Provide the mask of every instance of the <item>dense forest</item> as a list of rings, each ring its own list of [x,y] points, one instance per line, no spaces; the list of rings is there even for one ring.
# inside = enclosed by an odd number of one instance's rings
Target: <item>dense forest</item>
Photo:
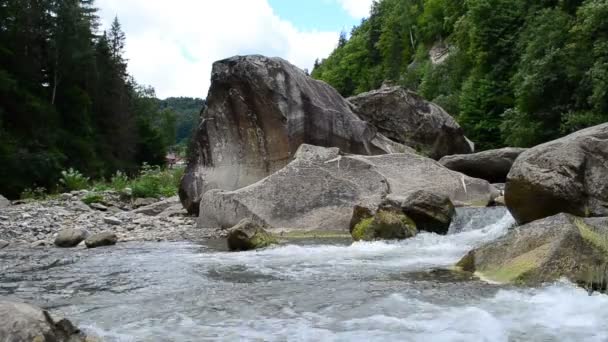
[[[540,143],[588,126],[608,121],[608,0],[382,0],[374,2],[370,17],[354,28],[349,37],[342,33],[337,47],[329,57],[316,63],[312,75],[331,84],[346,96],[375,89],[388,80],[417,91],[427,99],[436,102],[457,118],[469,137],[477,143],[479,150],[509,145],[526,147]]]
[[[192,136],[198,124],[201,111],[205,105],[205,100],[199,98],[181,97],[171,97],[160,101],[160,107],[163,109],[168,109],[174,112],[176,116],[175,125],[174,146],[171,147],[172,151],[184,156]]]
[[[139,85],[127,72],[127,62],[124,57],[125,35],[117,18],[108,31],[101,31],[93,0],[0,0],[0,193],[15,198],[25,188],[37,187],[54,188],[62,170],[74,168],[93,178],[108,177],[118,170],[133,174],[143,163],[163,165],[167,150],[192,130],[200,109],[180,111],[183,105],[173,106],[174,100],[161,101],[157,99],[153,88]],[[193,100],[192,106],[198,106],[202,100]]]

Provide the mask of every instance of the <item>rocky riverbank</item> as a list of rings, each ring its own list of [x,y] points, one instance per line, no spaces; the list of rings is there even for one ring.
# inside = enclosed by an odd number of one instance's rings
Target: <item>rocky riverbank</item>
[[[188,215],[176,197],[159,200],[154,199],[122,200],[116,192],[103,192],[101,201],[87,205],[83,200],[89,195],[85,190],[58,196],[52,199],[33,201],[19,201],[0,209],[0,248],[11,246],[31,247],[52,246],[57,235],[60,231],[67,229],[83,230],[92,235],[107,232],[115,233],[119,242],[136,241],[173,241],[194,240],[212,237],[213,232],[195,230],[195,218]]]

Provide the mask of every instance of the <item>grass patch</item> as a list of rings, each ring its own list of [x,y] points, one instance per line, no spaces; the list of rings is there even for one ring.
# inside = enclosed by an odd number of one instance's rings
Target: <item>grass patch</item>
[[[101,203],[104,201],[104,197],[100,194],[96,193],[91,193],[87,195],[81,201],[85,203],[85,204],[90,205],[94,203]]]

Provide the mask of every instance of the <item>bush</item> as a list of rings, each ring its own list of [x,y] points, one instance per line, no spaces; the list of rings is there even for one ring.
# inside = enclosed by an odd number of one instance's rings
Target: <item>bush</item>
[[[33,189],[29,188],[28,188],[23,191],[20,196],[21,199],[28,199],[43,200],[47,198],[47,192],[46,188],[42,187],[37,187]]]
[[[183,169],[176,169],[162,170],[157,166],[152,166],[144,164],[138,178],[134,179],[131,185],[133,197],[138,198],[143,198],[152,197],[156,198],[161,197],[168,197],[176,195],[180,180],[183,173]]]
[[[104,197],[100,194],[96,193],[91,193],[87,195],[81,201],[88,205],[89,205],[93,203],[101,203],[104,201]]]
[[[129,183],[129,179],[126,174],[120,171],[117,171],[112,177],[110,181],[110,186],[115,190],[120,192],[121,191],[128,187]]]
[[[77,170],[71,168],[61,172],[61,177],[59,181],[62,185],[65,191],[69,191],[82,190],[87,188],[89,184],[89,178],[85,176]]]

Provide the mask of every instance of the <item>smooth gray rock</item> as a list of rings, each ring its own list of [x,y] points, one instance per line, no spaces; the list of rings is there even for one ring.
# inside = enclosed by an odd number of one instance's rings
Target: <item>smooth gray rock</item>
[[[434,159],[439,159],[444,156],[454,154],[464,154],[473,152],[470,143],[466,138],[463,130],[454,119],[444,110],[436,104],[426,101],[420,96],[399,86],[385,86],[380,89],[361,94],[348,99],[353,105],[354,111],[358,116],[377,127],[379,132],[392,140],[413,148],[424,155]]]
[[[160,214],[164,211],[173,206],[180,203],[179,197],[175,196],[165,200],[135,209],[133,212],[150,216],[156,216]]]
[[[0,299],[0,341],[7,342],[64,342],[93,341],[93,339],[87,339],[86,336],[67,319],[55,319],[46,311],[40,308],[27,304]]]
[[[6,198],[4,196],[0,195],[0,209],[5,208],[11,206],[11,202]]]
[[[377,134],[376,129],[353,113],[348,102],[334,89],[326,83],[312,79],[299,69],[283,59],[258,56],[238,56],[213,63],[212,81],[201,123],[195,136],[195,151],[182,180],[179,194],[184,207],[191,213],[198,213],[200,197],[209,189],[235,190],[254,183],[279,170],[290,162],[299,146],[304,143],[330,147],[338,147],[348,153],[367,154],[379,154],[391,152],[402,152],[408,149]]]
[[[105,232],[97,234],[91,236],[85,240],[85,244],[87,248],[94,248],[107,246],[111,246],[116,244],[118,240],[116,234],[109,232]]]
[[[278,243],[278,241],[260,225],[249,219],[244,219],[237,225],[229,230],[227,238],[227,244],[230,251],[246,251],[265,248]]]
[[[104,223],[111,225],[115,225],[117,226],[123,224],[123,222],[119,219],[115,217],[110,216],[108,217],[104,217],[103,219]]]
[[[76,247],[80,243],[88,237],[88,233],[84,230],[80,229],[67,228],[69,229],[64,229],[60,231],[55,239],[54,243],[57,247],[66,248]]]
[[[505,192],[505,199],[508,208],[519,223],[526,223],[562,212],[568,213],[578,216],[591,217],[608,216],[608,122],[535,147],[521,154],[514,164],[508,176]]]
[[[159,200],[155,198],[138,198],[134,200],[133,205],[136,208],[145,207],[157,203]]]
[[[108,207],[102,204],[98,203],[94,203],[90,204],[90,206],[91,208],[99,211],[107,211],[108,209]]]
[[[418,230],[430,232],[443,235],[447,234],[451,223],[455,213],[455,208],[448,195],[431,192],[426,190],[416,190],[401,196],[391,194],[387,196],[380,206],[382,208],[390,208],[400,211],[414,221]]]
[[[485,206],[498,196],[497,191],[486,181],[472,178],[445,168],[433,160],[414,154],[395,154],[375,156],[341,155],[339,149],[302,145],[289,165],[270,176],[248,187],[234,191],[211,190],[203,196],[198,224],[202,228],[230,228],[245,218],[253,218],[258,222],[274,228],[312,229],[345,231],[349,229],[354,206],[359,205],[370,208],[376,208],[388,194],[402,195],[418,190],[424,190],[449,197],[453,201],[474,205]]]
[[[501,149],[490,150],[472,154],[464,154],[445,156],[439,162],[446,167],[452,170],[460,172],[472,177],[484,179],[492,183],[504,183],[511,168],[518,156],[527,150],[523,148],[514,148],[509,147]]]

